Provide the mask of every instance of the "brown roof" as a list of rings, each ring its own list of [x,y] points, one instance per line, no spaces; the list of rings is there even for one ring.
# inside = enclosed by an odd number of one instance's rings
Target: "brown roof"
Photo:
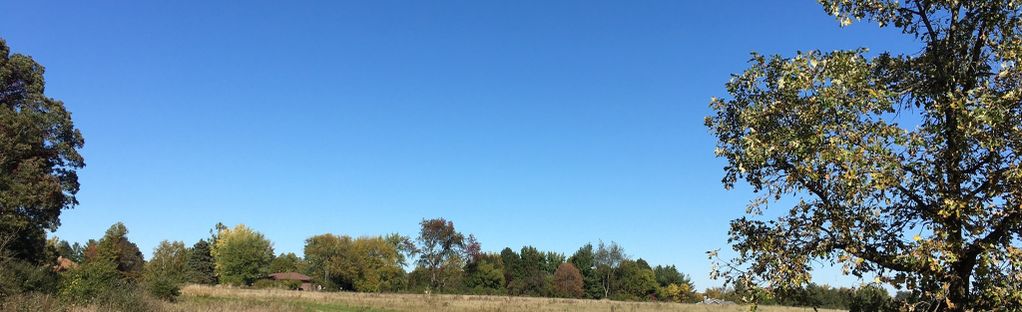
[[[78,267],[78,264],[71,260],[61,256],[58,257],[56,265],[54,265],[53,270],[56,272],[61,272],[76,268]]]
[[[311,277],[305,275],[300,273],[294,272],[284,272],[280,273],[274,273],[269,275],[270,278],[274,280],[296,280],[306,282],[311,281]]]

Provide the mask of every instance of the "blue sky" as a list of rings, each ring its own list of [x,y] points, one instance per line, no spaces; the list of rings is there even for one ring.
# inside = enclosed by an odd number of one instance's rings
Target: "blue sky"
[[[97,1],[17,1],[0,4],[0,35],[15,52],[28,54],[47,67],[47,94],[64,101],[85,137],[86,168],[80,171],[80,206],[64,212],[57,236],[74,242],[98,237],[114,222],[123,221],[146,256],[163,239],[196,242],[217,222],[250,225],[274,241],[276,251],[301,253],[304,238],[326,232],[359,236],[396,232],[414,236],[421,218],[444,217],[453,220],[459,230],[477,235],[486,251],[528,245],[569,254],[588,241],[618,241],[628,253],[656,264],[674,264],[691,276],[699,289],[720,284],[710,280],[704,251],[726,247],[727,221],[741,215],[752,194],[745,186],[726,192],[720,183],[723,161],[713,157],[714,140],[702,123],[710,96],[726,96],[723,86],[731,74],[744,70],[750,53],[793,55],[797,50],[870,48],[874,51],[916,51],[911,38],[866,22],[843,29],[813,1],[367,1],[359,2]],[[816,280],[841,285],[855,283],[832,269],[822,269]]]

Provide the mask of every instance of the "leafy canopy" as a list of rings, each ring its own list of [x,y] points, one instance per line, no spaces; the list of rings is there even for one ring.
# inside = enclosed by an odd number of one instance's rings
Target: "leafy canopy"
[[[271,242],[265,238],[262,234],[251,229],[241,223],[233,228],[219,230],[216,240],[210,252],[214,259],[214,272],[221,283],[236,285],[250,285],[255,281],[268,275],[269,266],[274,254]]]
[[[46,230],[55,230],[60,224],[59,217],[62,210],[77,205],[76,193],[80,190],[76,171],[86,165],[78,150],[85,144],[81,133],[73,124],[71,116],[62,102],[45,95],[44,67],[28,56],[20,54],[12,54],[4,39],[0,39],[0,251],[16,258],[32,261],[42,261]]]
[[[821,0],[824,9],[845,25],[858,20],[869,20],[917,38],[921,49],[912,54],[868,53],[865,49],[828,52],[801,52],[792,57],[753,55],[750,68],[727,82],[728,97],[711,100],[712,114],[705,122],[718,140],[716,155],[727,160],[723,182],[728,189],[742,179],[762,195],[749,204],[747,217],[732,221],[730,235],[741,270],[724,272],[730,281],[781,289],[800,286],[810,281],[810,260],[821,259],[843,265],[849,275],[875,275],[877,281],[916,292],[936,309],[952,310],[1018,307],[1022,301],[1022,255],[1018,240],[1022,232],[1022,171],[1019,152],[1022,147],[1022,47],[1020,1],[1005,0],[973,1],[935,0]],[[760,217],[768,202],[784,198],[793,199],[787,214],[775,219]]]

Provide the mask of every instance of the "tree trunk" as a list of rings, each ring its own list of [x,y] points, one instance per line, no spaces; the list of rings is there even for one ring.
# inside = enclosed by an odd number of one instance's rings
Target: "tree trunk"
[[[948,291],[948,295],[946,304],[951,304],[945,308],[946,311],[965,312],[970,301],[970,281],[973,269],[977,259],[963,259],[954,266],[954,277],[950,284]]]

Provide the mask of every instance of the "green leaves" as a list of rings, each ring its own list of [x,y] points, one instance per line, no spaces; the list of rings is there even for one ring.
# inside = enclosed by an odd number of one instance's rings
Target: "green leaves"
[[[220,230],[211,251],[215,266],[215,273],[221,283],[233,285],[250,285],[256,280],[267,276],[267,270],[274,254],[271,242],[265,238],[262,234],[251,229],[240,223],[233,228]]]
[[[766,285],[775,289],[800,286],[811,279],[809,261],[819,259],[842,264],[849,275],[878,275],[878,280],[922,292],[947,309],[970,308],[970,279],[977,273],[1006,279],[1018,275],[1017,261],[985,272],[976,268],[981,258],[990,254],[1005,254],[1022,235],[1021,160],[1017,152],[1022,148],[1022,94],[1022,76],[1018,69],[1022,24],[1018,1],[936,1],[822,0],[824,9],[845,24],[853,20],[874,20],[882,26],[893,25],[922,40],[922,52],[912,55],[868,54],[866,50],[797,53],[791,57],[752,55],[749,69],[735,76],[725,85],[730,96],[710,100],[714,113],[704,121],[719,141],[714,154],[727,160],[723,182],[726,189],[743,180],[763,195],[752,200],[746,210],[750,217],[732,221],[730,241],[739,255],[724,273],[730,282]],[[759,220],[769,202],[786,198],[796,200],[789,213],[775,220]]]
[[[55,230],[60,224],[59,217],[62,210],[77,205],[76,195],[79,189],[76,171],[86,165],[78,151],[84,143],[81,133],[74,126],[69,113],[61,101],[47,97],[44,93],[44,68],[27,55],[11,54],[4,40],[0,38],[0,241],[9,242],[0,246],[0,252],[11,252],[15,258],[33,261],[41,260],[45,230]]]

